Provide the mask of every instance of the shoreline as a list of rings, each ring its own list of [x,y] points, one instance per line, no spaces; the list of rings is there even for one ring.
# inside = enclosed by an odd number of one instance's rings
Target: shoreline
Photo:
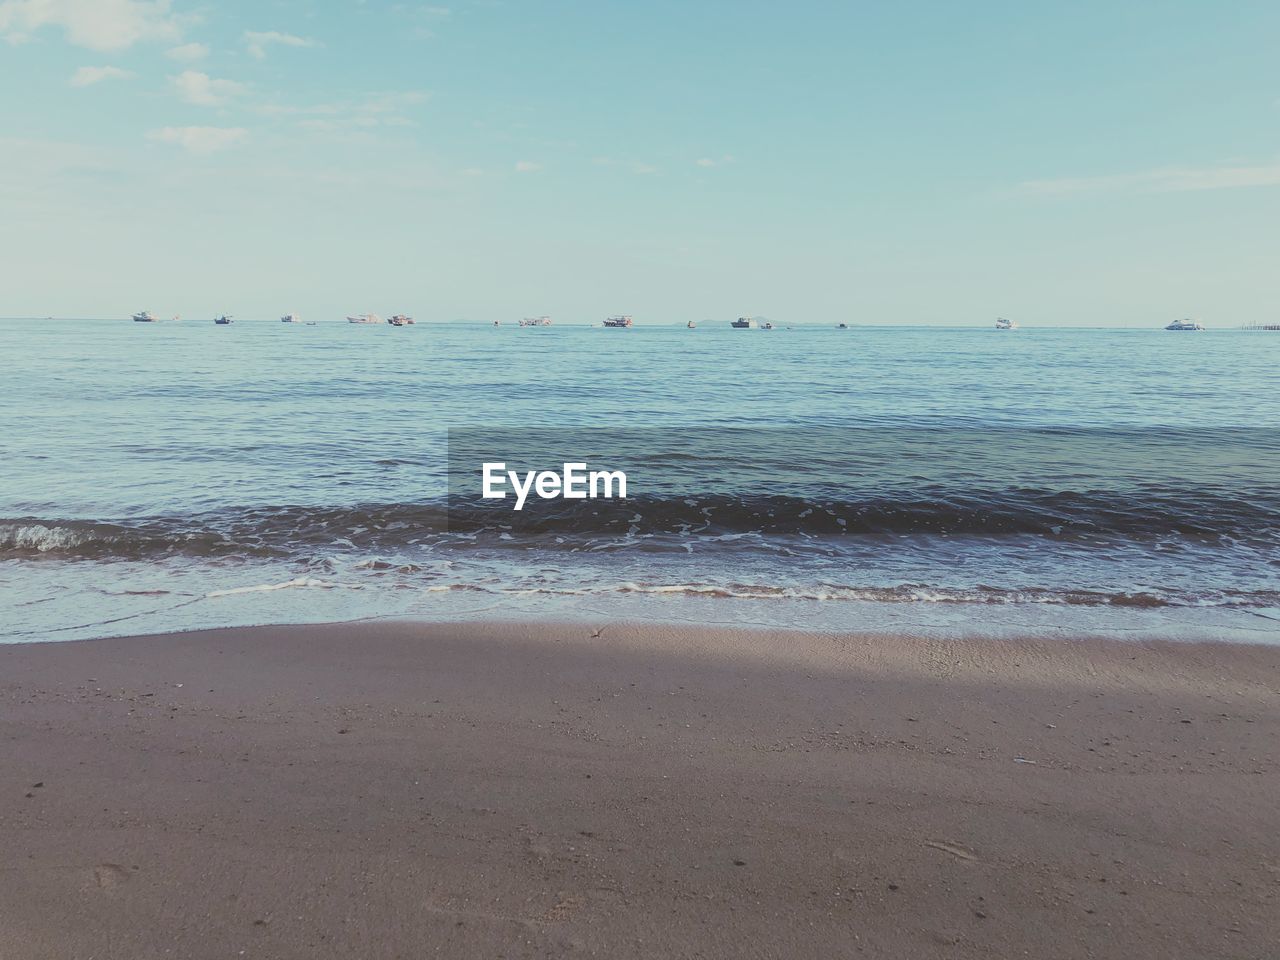
[[[1280,936],[1280,648],[1236,643],[923,637],[609,622],[550,624],[386,620],[0,645],[0,763],[10,776],[0,809],[0,850],[12,881],[0,886],[0,954],[17,957],[123,956],[391,957],[397,956],[824,957],[840,955],[943,957],[1261,957]]]

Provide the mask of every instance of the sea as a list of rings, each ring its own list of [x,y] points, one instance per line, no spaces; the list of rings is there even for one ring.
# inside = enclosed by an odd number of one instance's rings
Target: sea
[[[256,624],[352,621],[386,618],[661,622],[957,637],[1021,635],[1280,642],[1280,333],[1269,331],[878,326],[815,321],[739,331],[726,320],[641,319],[629,330],[559,320],[548,327],[430,322],[400,328],[338,321],[309,323],[0,319],[0,642],[54,641]],[[555,470],[572,461],[627,473],[626,499],[485,500],[479,496],[482,463]]]

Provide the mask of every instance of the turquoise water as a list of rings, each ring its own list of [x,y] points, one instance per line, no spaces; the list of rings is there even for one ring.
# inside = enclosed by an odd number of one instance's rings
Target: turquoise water
[[[620,331],[565,323],[534,329],[457,324],[381,325],[58,320],[1,322],[0,604],[6,640],[62,639],[221,625],[378,617],[647,617],[840,629],[1187,636],[1272,641],[1280,632],[1280,334],[1227,331],[906,328],[797,325],[791,329],[732,331],[727,322],[645,323]],[[479,459],[533,458],[551,466],[579,454],[624,463],[633,482],[627,501],[535,504],[523,517],[472,501],[467,484]]]

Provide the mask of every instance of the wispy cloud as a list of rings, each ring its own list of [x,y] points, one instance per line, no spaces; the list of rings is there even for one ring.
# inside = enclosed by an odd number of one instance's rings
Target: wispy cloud
[[[210,49],[206,44],[192,42],[171,48],[165,52],[165,56],[171,59],[182,62],[193,62],[203,59],[209,55]]]
[[[698,158],[695,162],[698,167],[705,168],[713,168],[726,165],[735,162],[735,158],[731,155],[726,155],[718,159],[707,157]]]
[[[303,105],[271,103],[259,104],[254,108],[261,116],[272,118],[293,118],[299,127],[318,131],[339,132],[379,127],[404,127],[416,125],[414,119],[407,115],[412,108],[427,101],[431,95],[425,91],[379,91],[350,99]]]
[[[247,89],[245,85],[234,81],[213,78],[199,71],[188,70],[170,79],[180,97],[188,103],[206,106],[221,106],[234,97],[245,93]]]
[[[633,173],[640,175],[650,175],[658,173],[658,167],[644,162],[635,162],[631,168]]]
[[[121,79],[133,76],[133,72],[112,66],[105,66],[99,67],[85,66],[77,69],[68,82],[72,87],[87,87],[108,79]]]
[[[541,170],[541,164],[528,160],[520,160],[515,163],[514,168],[517,173],[529,173]]]
[[[199,126],[187,126],[183,127],[167,127],[149,132],[148,138],[155,141],[177,145],[193,154],[206,155],[241,144],[247,139],[248,131],[243,128],[230,128]]]
[[[1273,186],[1280,186],[1280,163],[1251,165],[1224,165],[1208,167],[1170,167],[1135,173],[1033,180],[1022,182],[1017,189],[1018,193],[1041,195],[1064,195],[1107,192],[1132,192],[1145,193],[1178,192]]]
[[[180,38],[183,19],[172,12],[169,0],[0,0],[0,36],[12,42],[20,42],[44,27],[61,28],[69,42],[75,45],[103,52],[124,50],[141,41],[175,41]]]
[[[272,45],[286,46],[303,48],[317,46],[316,42],[311,39],[276,31],[244,31],[243,40],[250,55],[257,59],[264,59],[267,54],[267,48]]]

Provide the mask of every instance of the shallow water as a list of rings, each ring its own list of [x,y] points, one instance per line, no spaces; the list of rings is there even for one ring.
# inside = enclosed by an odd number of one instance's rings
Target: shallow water
[[[222,625],[403,616],[633,617],[945,633],[1025,631],[1273,640],[1280,636],[1280,334],[1216,331],[912,328],[807,326],[767,331],[651,323],[623,331],[565,324],[541,329],[454,324],[383,326],[63,320],[1,322],[0,608],[8,640],[63,639]],[[627,469],[628,500],[532,503],[524,512],[474,498],[481,459],[557,468],[567,458]]]

